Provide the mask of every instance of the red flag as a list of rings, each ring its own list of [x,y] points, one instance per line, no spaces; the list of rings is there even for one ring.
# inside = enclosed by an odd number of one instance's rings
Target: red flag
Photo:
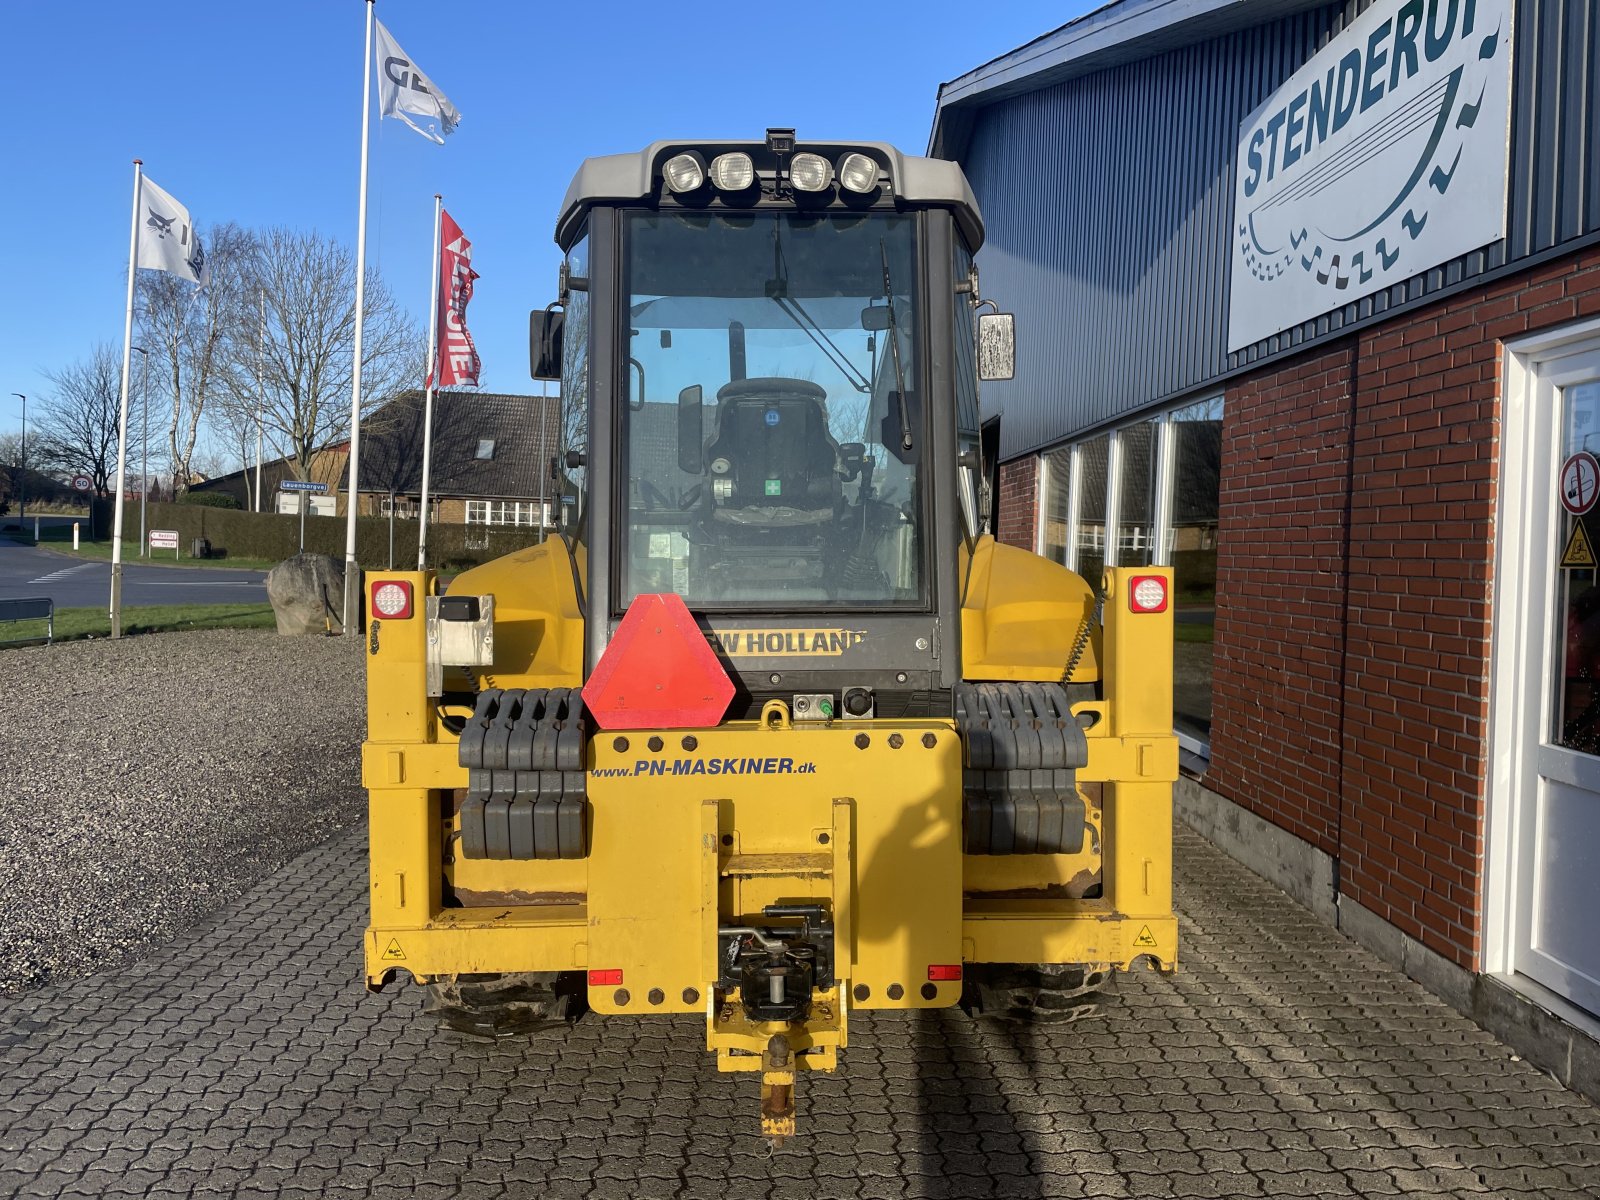
[[[438,371],[439,387],[478,386],[481,363],[465,321],[466,311],[478,273],[471,268],[471,244],[447,212],[442,212],[440,278],[438,325],[439,330]]]

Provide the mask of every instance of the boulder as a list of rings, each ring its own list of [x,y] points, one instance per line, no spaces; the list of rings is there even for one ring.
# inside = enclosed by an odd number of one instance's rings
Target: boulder
[[[342,633],[343,594],[345,570],[343,562],[328,555],[300,554],[283,561],[269,571],[266,580],[268,597],[273,607],[278,631],[281,635],[316,635],[328,631]]]

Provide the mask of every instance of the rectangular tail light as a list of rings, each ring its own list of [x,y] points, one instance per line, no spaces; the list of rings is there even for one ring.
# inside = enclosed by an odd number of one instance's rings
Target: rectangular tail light
[[[962,968],[960,964],[950,964],[946,965],[929,965],[927,979],[932,982],[960,981],[962,977]]]
[[[623,982],[623,969],[598,969],[588,971],[588,985],[592,987],[613,986],[620,986]]]

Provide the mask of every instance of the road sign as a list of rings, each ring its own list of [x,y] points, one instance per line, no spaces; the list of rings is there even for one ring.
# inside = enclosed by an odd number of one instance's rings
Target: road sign
[[[179,547],[179,531],[173,530],[163,530],[151,529],[149,533],[149,544],[152,549],[172,549],[176,551]]]
[[[1600,498],[1600,461],[1587,451],[1580,451],[1568,457],[1564,462],[1561,469],[1558,488],[1561,502],[1567,511],[1575,515],[1581,515],[1592,509]]]
[[[88,491],[93,487],[92,481],[89,477],[82,475],[75,475],[72,480],[72,487],[79,491]]]
[[[319,482],[295,480],[282,480],[279,486],[281,491],[317,493],[324,493],[327,489],[327,485]]]

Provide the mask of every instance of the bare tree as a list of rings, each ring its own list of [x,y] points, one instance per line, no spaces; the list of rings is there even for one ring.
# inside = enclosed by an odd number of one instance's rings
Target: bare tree
[[[229,223],[213,226],[206,236],[212,281],[203,289],[173,273],[145,271],[138,282],[140,337],[157,356],[157,367],[167,375],[172,406],[167,426],[167,447],[175,490],[183,491],[191,480],[196,441],[207,406],[221,393],[232,341],[241,335],[247,294],[245,279],[250,263],[254,238],[236,225]]]
[[[8,512],[8,506],[15,503],[22,488],[24,461],[24,448],[22,435],[18,433],[0,435],[0,516]]]
[[[276,227],[258,234],[251,256],[240,333],[231,341],[227,389],[237,426],[252,425],[259,411],[269,446],[289,459],[298,478],[309,478],[316,452],[349,437],[355,272],[352,255],[343,245],[317,234]],[[412,380],[423,334],[400,309],[379,277],[369,270],[365,288],[362,412],[370,412]],[[258,297],[265,299],[265,322],[261,323],[257,310]]]
[[[100,343],[87,357],[48,375],[55,392],[42,402],[37,439],[30,435],[29,466],[89,476],[97,495],[108,496],[116,469],[122,362],[118,351],[108,343]],[[136,389],[130,397],[129,458],[137,462],[138,397]]]

